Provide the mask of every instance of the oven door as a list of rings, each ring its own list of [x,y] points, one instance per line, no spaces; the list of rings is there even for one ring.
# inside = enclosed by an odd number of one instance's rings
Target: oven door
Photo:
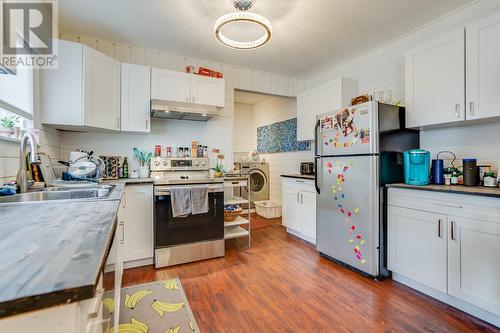
[[[155,237],[155,249],[177,245],[202,241],[224,239],[224,193],[222,187],[213,188],[209,186],[208,201],[208,212],[204,214],[190,214],[183,216],[173,217],[172,210],[171,195],[167,186],[155,186],[154,207]]]

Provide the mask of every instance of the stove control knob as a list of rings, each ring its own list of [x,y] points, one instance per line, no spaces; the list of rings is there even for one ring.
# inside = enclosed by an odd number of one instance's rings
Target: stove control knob
[[[160,164],[160,162],[159,161],[155,161],[154,165],[155,163],[155,166],[159,166]]]
[[[165,160],[163,163],[163,166],[167,166],[168,164],[167,160],[166,162]]]
[[[197,167],[199,166],[199,162],[196,161],[195,164],[196,168]]]
[[[202,164],[202,166],[206,166],[206,162],[203,161]]]

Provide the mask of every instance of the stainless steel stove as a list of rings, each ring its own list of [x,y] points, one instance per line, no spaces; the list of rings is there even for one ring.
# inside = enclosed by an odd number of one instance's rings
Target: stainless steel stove
[[[155,267],[162,267],[211,258],[224,255],[224,188],[222,179],[210,178],[210,168],[208,158],[170,158],[154,157],[151,162],[151,177],[154,181],[154,207],[155,239]],[[173,217],[172,210],[172,199],[170,189],[174,187],[192,188],[199,186],[208,186],[208,212],[203,214],[190,214],[183,216]]]

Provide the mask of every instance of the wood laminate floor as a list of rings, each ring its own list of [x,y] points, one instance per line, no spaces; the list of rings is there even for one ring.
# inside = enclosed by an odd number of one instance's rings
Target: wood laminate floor
[[[374,281],[320,257],[311,245],[287,234],[283,227],[272,224],[268,227],[253,230],[252,247],[246,248],[246,240],[232,240],[226,243],[226,257],[156,270],[151,266],[127,270],[124,275],[124,287],[157,280],[179,277],[199,326],[202,332],[374,332],[500,332],[500,330],[482,321],[391,280]],[[112,274],[108,274],[105,279],[105,286],[112,286]]]

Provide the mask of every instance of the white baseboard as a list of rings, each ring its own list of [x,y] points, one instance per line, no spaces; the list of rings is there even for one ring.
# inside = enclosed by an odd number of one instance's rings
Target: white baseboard
[[[286,231],[290,234],[302,239],[314,245],[316,245],[316,240],[305,235],[295,230],[288,228],[286,228]]]
[[[483,320],[495,326],[500,327],[500,316],[498,316],[482,309],[471,304],[460,300],[454,297],[431,288],[424,285],[411,279],[401,275],[393,272],[392,278],[396,281],[436,299]]]

